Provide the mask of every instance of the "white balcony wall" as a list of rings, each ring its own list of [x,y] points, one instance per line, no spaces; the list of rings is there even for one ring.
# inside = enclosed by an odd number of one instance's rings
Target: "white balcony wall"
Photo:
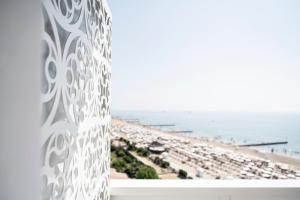
[[[0,3],[0,128],[0,200],[34,200],[39,199],[40,190],[39,189],[39,148],[39,138],[40,134],[39,127],[39,111],[40,63],[41,47],[40,49],[42,24],[40,5],[40,0],[28,0],[24,1],[10,0],[1,0]]]

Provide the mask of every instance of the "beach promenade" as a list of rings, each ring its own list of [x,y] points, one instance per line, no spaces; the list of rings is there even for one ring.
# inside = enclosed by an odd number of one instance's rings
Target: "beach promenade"
[[[112,119],[112,130],[111,137],[112,141],[118,141],[122,137],[138,148],[143,148],[147,149],[152,148],[153,143],[159,143],[159,149],[164,151],[152,153],[148,158],[140,158],[136,155],[137,158],[146,164],[151,165],[159,171],[159,167],[154,167],[149,158],[158,157],[170,163],[169,170],[175,174],[172,176],[161,176],[162,179],[168,179],[168,177],[176,177],[175,175],[179,170],[183,170],[187,172],[189,177],[195,179],[300,179],[300,160],[293,158],[272,153],[261,152],[254,148],[246,147],[239,147],[211,139],[207,138],[200,138],[186,136],[175,133],[165,132],[156,128],[142,125],[135,122],[128,122],[117,119]],[[117,179],[121,174],[112,173],[111,177]]]

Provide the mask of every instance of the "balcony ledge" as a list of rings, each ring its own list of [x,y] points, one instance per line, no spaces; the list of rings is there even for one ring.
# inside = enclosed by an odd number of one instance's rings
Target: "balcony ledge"
[[[197,200],[201,199],[208,200],[283,200],[299,200],[300,192],[300,180],[289,181],[291,180],[280,180],[276,181],[272,180],[216,180],[218,181],[210,180],[111,180],[111,199],[114,200],[154,200],[152,199],[159,200]]]

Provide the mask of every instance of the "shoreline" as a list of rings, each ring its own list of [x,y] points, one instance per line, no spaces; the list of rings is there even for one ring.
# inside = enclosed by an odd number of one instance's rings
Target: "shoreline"
[[[287,164],[294,165],[299,171],[300,169],[300,159],[286,155],[268,152],[264,152],[255,148],[249,147],[239,147],[238,150],[236,149],[237,145],[231,144],[227,144],[224,142],[211,138],[205,137],[201,138],[201,137],[185,135],[180,133],[172,132],[174,133],[167,132],[160,129],[147,126],[140,124],[134,124],[150,130],[157,131],[170,136],[175,136],[185,140],[189,140],[194,143],[201,142],[202,142],[215,146],[238,152],[247,154],[251,156],[256,156],[264,159],[268,159],[275,162],[283,162]],[[119,120],[126,123],[129,123],[123,120]]]
[[[177,160],[176,155],[182,156],[183,155],[191,158],[193,162],[193,156],[188,156],[181,152],[181,147],[176,147],[177,143],[181,144],[186,150],[182,151],[188,151],[187,154],[192,153],[193,155],[193,151],[188,149],[193,149],[197,148],[201,146],[206,147],[206,146],[214,151],[227,152],[234,155],[243,157],[248,158],[251,160],[260,160],[263,162],[269,162],[278,165],[287,165],[289,169],[298,173],[300,169],[300,160],[292,157],[287,156],[269,152],[262,152],[254,148],[248,147],[241,147],[237,148],[237,146],[230,144],[226,144],[222,142],[215,139],[203,138],[192,136],[185,135],[178,133],[172,133],[161,130],[157,128],[151,127],[136,123],[130,123],[123,120],[117,119],[112,119],[112,127],[120,127],[119,135],[126,137],[130,140],[138,141],[137,143],[142,145],[148,142],[152,139],[160,140],[164,141],[167,145],[171,145],[172,149],[173,159],[170,152],[169,161],[179,168],[185,168],[191,173],[192,170],[195,174],[195,167],[200,166],[197,160],[193,163],[181,163]],[[216,174],[220,173],[221,174],[223,173],[222,169],[218,170],[212,170],[217,171]],[[232,171],[235,169],[240,169],[235,167]],[[209,176],[214,178],[214,175]],[[230,174],[231,170],[227,173]],[[128,130],[126,133],[126,128]],[[209,158],[212,157],[208,155]],[[244,167],[242,165],[241,169]],[[144,138],[142,134],[144,134]],[[175,152],[173,151],[175,148]],[[245,166],[244,168],[249,166]],[[282,175],[282,179],[284,179]]]

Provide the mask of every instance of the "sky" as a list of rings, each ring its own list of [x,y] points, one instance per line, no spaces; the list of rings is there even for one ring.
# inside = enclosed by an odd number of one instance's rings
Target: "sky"
[[[300,112],[300,0],[253,0],[249,1],[231,0],[224,1],[208,0],[186,0],[182,1],[168,0],[108,0],[112,14],[113,28],[112,63],[112,110],[173,110],[196,111],[265,112]]]

